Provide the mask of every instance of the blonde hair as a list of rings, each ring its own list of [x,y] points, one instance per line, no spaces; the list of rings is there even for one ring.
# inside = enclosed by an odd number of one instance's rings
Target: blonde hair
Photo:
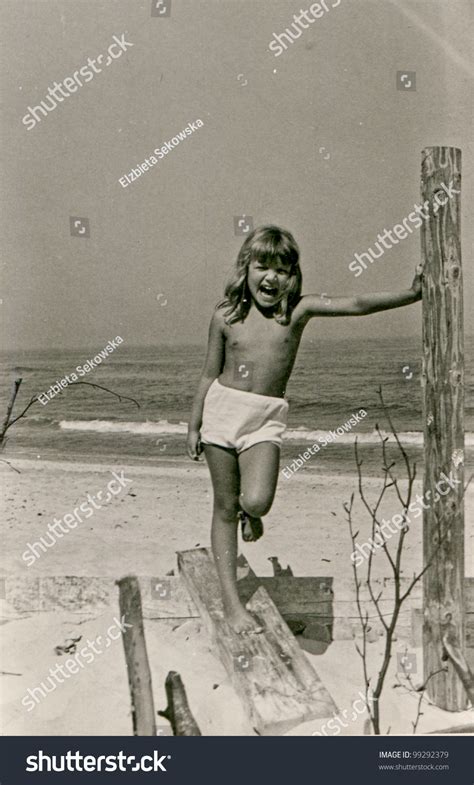
[[[281,324],[289,324],[292,310],[300,298],[302,286],[302,275],[299,263],[299,248],[291,233],[274,225],[269,225],[256,228],[245,240],[239,252],[233,274],[225,289],[225,298],[218,304],[217,308],[227,308],[225,315],[225,321],[228,325],[245,319],[250,309],[252,297],[248,287],[247,279],[248,269],[251,261],[265,261],[278,259],[290,266],[290,273],[285,292],[274,313],[275,320]]]

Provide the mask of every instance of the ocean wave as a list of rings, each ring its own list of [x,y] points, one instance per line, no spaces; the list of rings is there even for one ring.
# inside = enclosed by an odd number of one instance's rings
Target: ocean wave
[[[187,423],[170,423],[166,420],[160,420],[156,422],[144,421],[146,422],[122,422],[106,420],[63,420],[58,424],[62,430],[85,431],[103,433],[128,433],[145,436],[159,434],[186,434],[187,430]]]
[[[33,424],[37,427],[48,427],[52,425],[57,425],[58,420],[53,417],[48,417],[40,415],[35,415],[28,413],[23,421],[23,423]]]
[[[160,434],[175,435],[185,435],[187,431],[187,424],[183,422],[177,423],[170,423],[166,420],[138,422],[122,422],[107,420],[63,420],[58,424],[62,430],[104,433],[128,433],[140,436],[144,436]],[[353,444],[356,435],[360,444],[379,444],[380,440],[376,431],[366,432],[355,430],[343,433],[337,433],[337,426],[330,430],[311,430],[304,427],[286,430],[284,441],[293,441],[323,444],[324,440],[328,443]],[[398,433],[401,442],[408,445],[423,446],[423,433],[419,431],[408,431]],[[468,432],[465,436],[465,447],[474,447],[474,433]],[[389,437],[393,442],[393,436],[383,431],[383,435]]]
[[[298,429],[287,430],[284,438],[291,441],[298,441],[311,442],[321,444],[325,441],[328,443],[353,444],[357,436],[359,444],[380,444],[380,440],[379,436],[375,430],[371,432],[363,432],[359,430],[355,430],[340,434],[336,427],[331,430],[326,431],[322,430],[309,430],[304,428]],[[423,446],[423,431],[408,431],[398,433],[398,437],[403,444],[418,446]],[[465,446],[470,447],[474,446],[474,433],[469,432],[465,434]],[[395,442],[393,435],[382,430],[381,432],[384,437],[388,437],[390,441]]]

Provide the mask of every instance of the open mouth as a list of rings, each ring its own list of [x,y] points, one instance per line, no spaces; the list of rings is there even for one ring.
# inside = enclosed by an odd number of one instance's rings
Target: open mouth
[[[278,287],[265,284],[262,284],[259,288],[262,295],[268,298],[273,298],[277,296],[278,294]]]

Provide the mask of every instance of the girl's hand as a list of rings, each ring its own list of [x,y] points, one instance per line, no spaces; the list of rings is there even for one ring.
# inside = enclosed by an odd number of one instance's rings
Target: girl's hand
[[[188,432],[186,446],[187,453],[190,458],[195,461],[198,461],[200,456],[202,452],[202,446],[200,440],[200,431],[189,430]]]
[[[412,283],[410,287],[415,294],[417,299],[421,299],[423,272],[423,266],[424,265],[420,264],[416,267],[415,276]]]

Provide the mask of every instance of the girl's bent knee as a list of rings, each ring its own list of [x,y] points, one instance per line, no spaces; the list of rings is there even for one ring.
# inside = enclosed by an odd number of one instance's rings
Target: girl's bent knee
[[[253,517],[261,517],[267,514],[271,507],[273,499],[263,498],[257,496],[253,497],[248,495],[241,494],[241,505],[245,512],[246,512]]]

